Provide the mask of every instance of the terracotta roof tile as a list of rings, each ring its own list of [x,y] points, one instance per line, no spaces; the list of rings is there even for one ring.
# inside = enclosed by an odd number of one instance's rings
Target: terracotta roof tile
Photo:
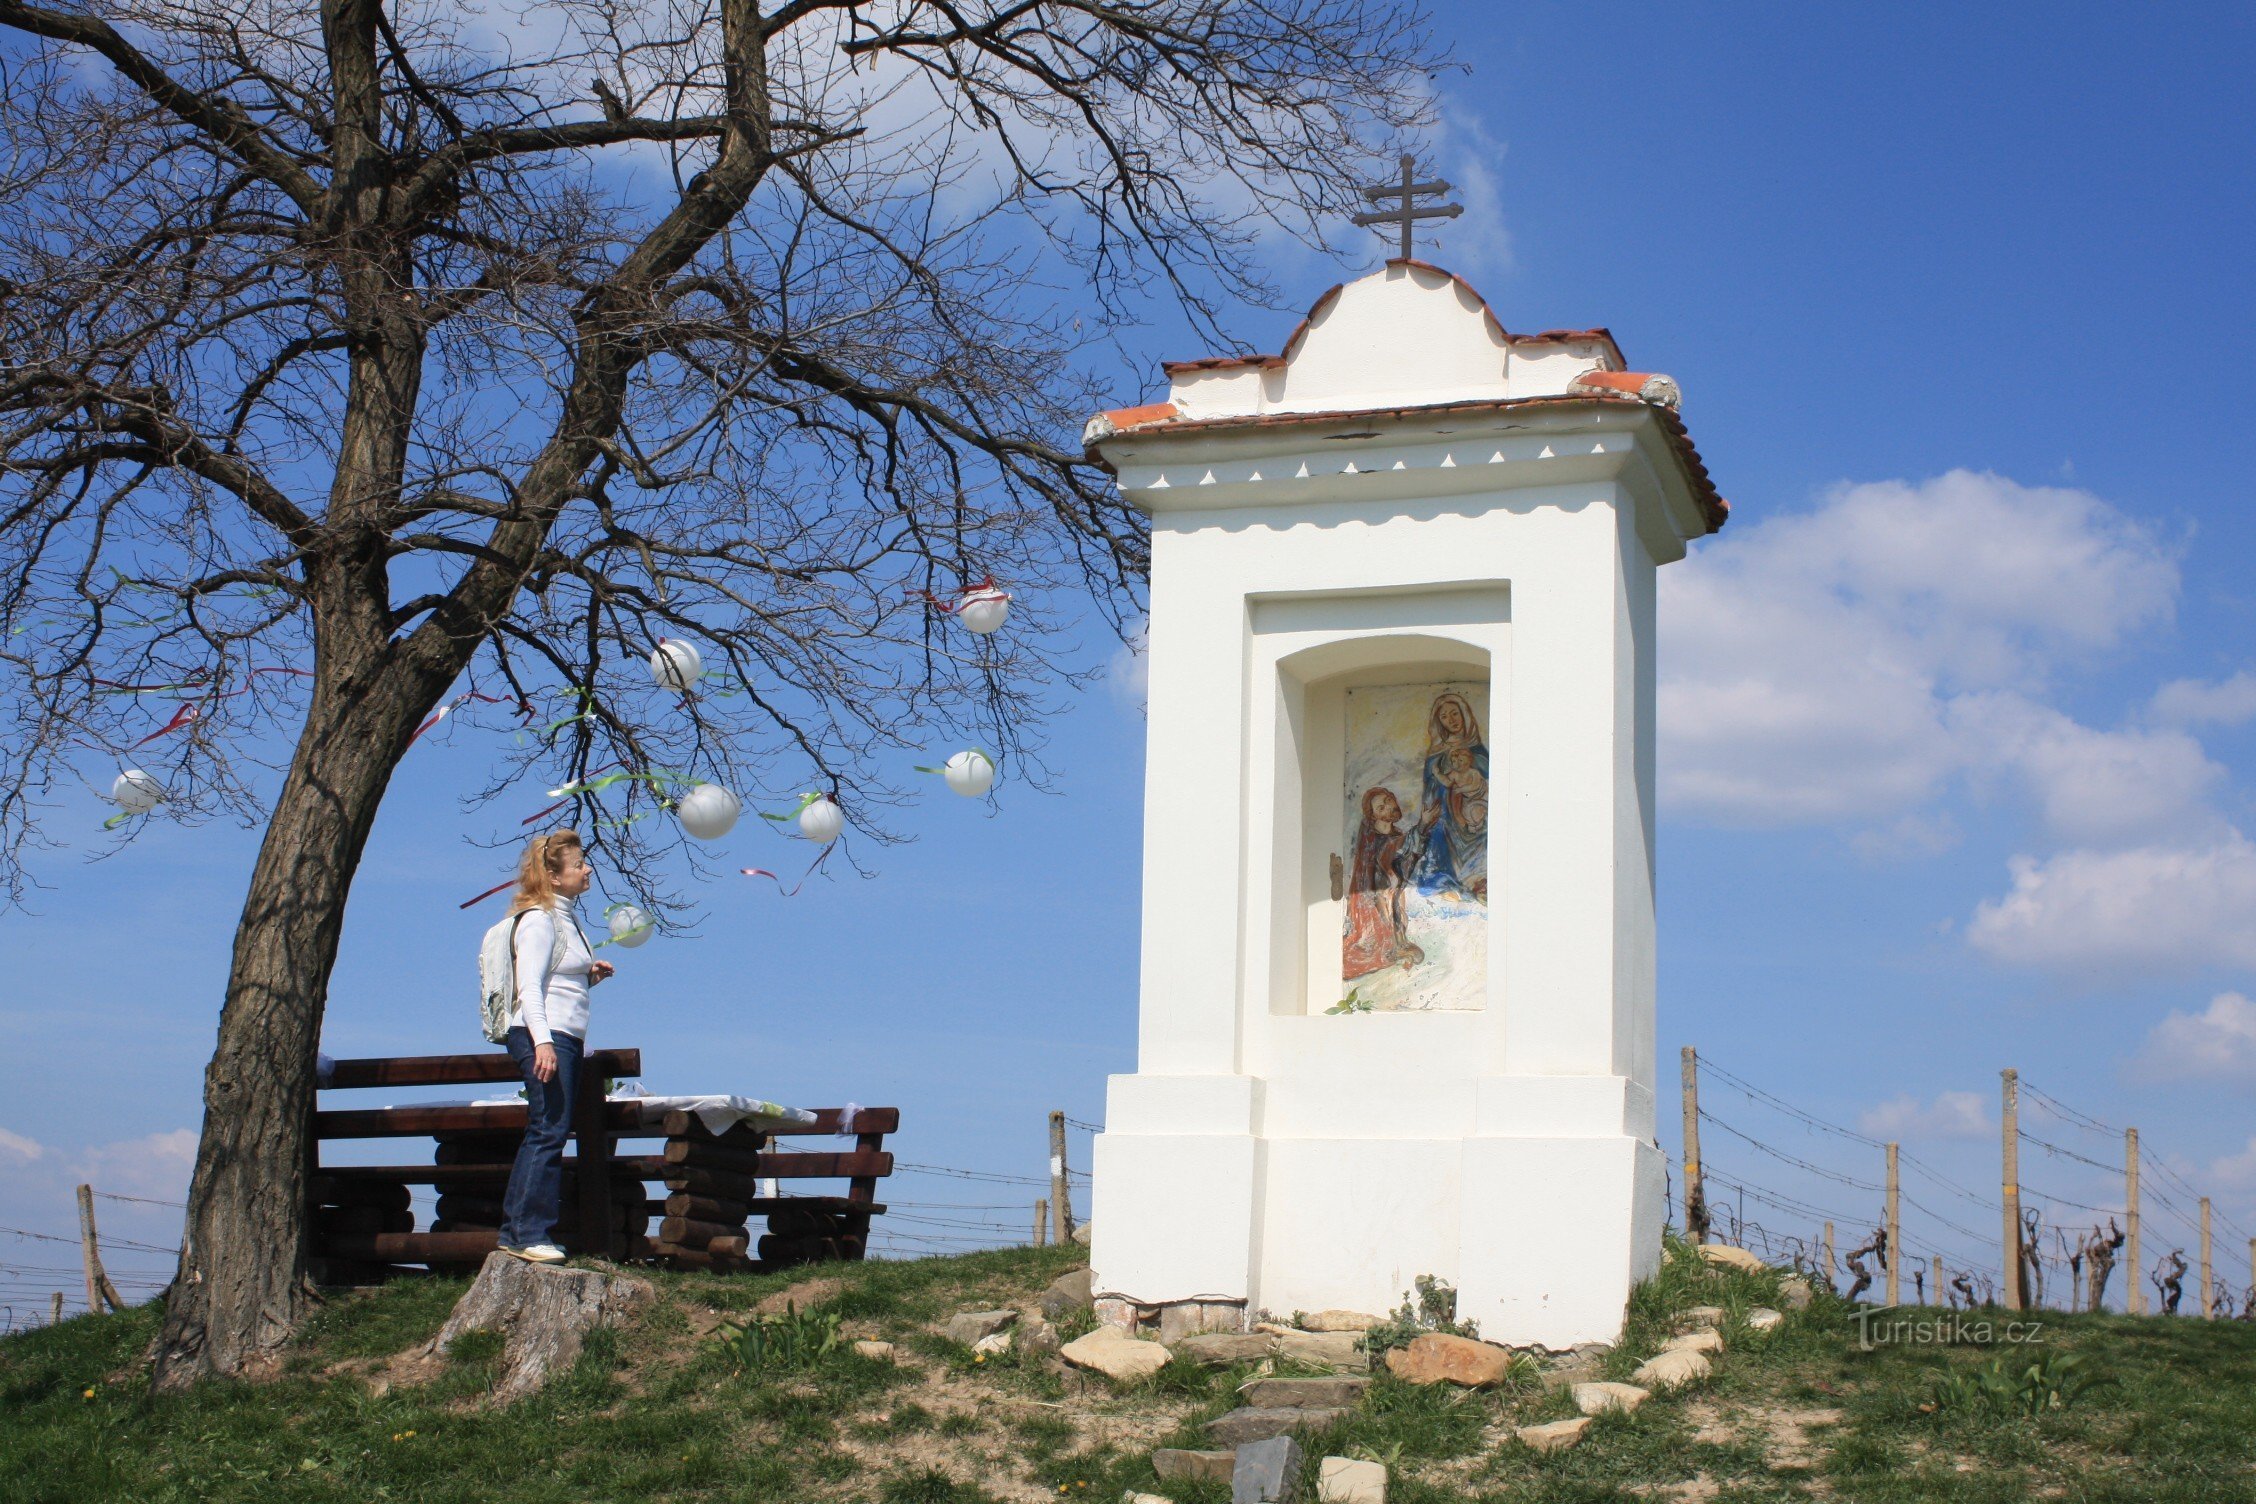
[[[1479,399],[1383,409],[1229,416],[1186,421],[1171,402],[1104,412],[1089,424],[1084,440],[1091,457],[1110,468],[1099,449],[1108,440],[1129,433],[1163,428],[1170,434],[1210,432],[1226,429],[1297,426],[1380,417],[1399,417],[1507,411],[1544,406],[1601,405],[1635,405],[1653,413],[1686,470],[1693,494],[1711,533],[1720,530],[1728,519],[1729,503],[1721,495],[1675,408],[1629,391],[1615,390],[1608,384],[1556,395],[1501,399]],[[1593,375],[1639,375],[1646,384],[1655,378],[1643,373],[1589,373]]]

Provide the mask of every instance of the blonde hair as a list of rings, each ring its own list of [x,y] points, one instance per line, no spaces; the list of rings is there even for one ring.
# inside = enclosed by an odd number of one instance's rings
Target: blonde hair
[[[576,831],[565,829],[535,837],[528,844],[522,856],[517,881],[517,891],[508,910],[512,914],[549,906],[557,896],[554,879],[568,853],[578,853],[584,848]]]

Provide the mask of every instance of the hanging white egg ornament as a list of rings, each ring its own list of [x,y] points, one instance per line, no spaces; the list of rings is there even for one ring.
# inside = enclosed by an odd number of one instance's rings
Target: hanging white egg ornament
[[[703,841],[717,840],[733,829],[741,813],[741,802],[735,794],[722,786],[700,782],[684,793],[676,804],[675,813],[684,830],[693,838]]]
[[[636,948],[648,941],[654,930],[654,922],[646,912],[633,905],[622,904],[612,909],[608,916],[607,923],[611,941],[625,948]]]
[[[1012,596],[989,583],[966,591],[959,600],[956,614],[966,629],[976,635],[987,635],[1005,625]]]
[[[837,804],[828,798],[817,798],[808,803],[799,813],[798,826],[803,837],[818,844],[826,845],[837,839],[843,828],[843,812]]]
[[[166,789],[155,777],[139,769],[129,769],[121,773],[113,783],[110,799],[128,815],[137,816],[147,814],[166,797]]]
[[[942,770],[945,781],[952,791],[967,798],[976,798],[985,795],[993,785],[996,775],[996,766],[986,754],[975,749],[967,749],[953,754],[946,762]]]
[[[650,667],[654,680],[661,688],[684,694],[699,681],[703,673],[701,655],[692,643],[678,639],[663,639],[650,656]]]

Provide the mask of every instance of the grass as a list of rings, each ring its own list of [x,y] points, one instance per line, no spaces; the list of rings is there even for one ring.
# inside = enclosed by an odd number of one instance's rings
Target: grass
[[[799,1314],[841,1324],[841,1343],[782,1364],[749,1362],[725,1338],[790,1279],[657,1275],[660,1300],[632,1329],[594,1333],[576,1367],[533,1400],[503,1411],[483,1403],[501,1354],[490,1337],[461,1342],[443,1364],[401,1361],[439,1328],[464,1282],[424,1280],[333,1301],[311,1322],[275,1380],[154,1397],[141,1365],[157,1321],[151,1309],[77,1320],[0,1340],[0,1501],[255,1501],[259,1504],[631,1500],[662,1504],[1031,1504],[1031,1500],[1118,1500],[1130,1488],[1189,1504],[1222,1504],[1227,1487],[1159,1483],[1148,1462],[1155,1445],[1198,1445],[1203,1422],[1231,1408],[1250,1369],[1214,1372],[1178,1360],[1126,1394],[1007,1354],[980,1359],[933,1329],[958,1308],[1028,1304],[1076,1255],[1056,1248],[821,1269],[793,1289]],[[1309,1496],[1323,1455],[1367,1456],[1389,1464],[1391,1504],[1571,1504],[1660,1499],[1985,1504],[2041,1498],[2195,1504],[2256,1496],[2256,1327],[2234,1322],[2044,1314],[2033,1344],[1899,1340],[1861,1351],[1852,1310],[1823,1295],[1767,1336],[1744,1326],[1749,1309],[1783,1305],[1777,1275],[1717,1270],[1678,1250],[1637,1297],[1605,1376],[1623,1378],[1697,1303],[1723,1307],[1728,1350],[1707,1385],[1598,1422],[1578,1448],[1538,1456],[1511,1439],[1514,1427],[1574,1413],[1563,1388],[1472,1394],[1375,1377],[1360,1411],[1306,1444]],[[2026,1415],[2007,1405],[1933,1402],[1939,1393],[1971,1392],[2001,1355],[2012,1365],[2059,1358],[2106,1382],[2064,1406]],[[895,1342],[898,1362],[853,1353],[859,1336]]]

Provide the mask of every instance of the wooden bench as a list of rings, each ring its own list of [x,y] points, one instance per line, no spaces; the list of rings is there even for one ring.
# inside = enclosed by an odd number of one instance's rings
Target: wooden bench
[[[604,1080],[642,1074],[639,1049],[590,1051],[583,1065],[558,1234],[568,1252],[718,1271],[750,1271],[864,1256],[871,1218],[886,1211],[874,1191],[893,1166],[882,1140],[899,1126],[896,1108],[859,1108],[851,1125],[854,1148],[843,1152],[788,1152],[771,1146],[777,1136],[839,1135],[843,1109],[820,1109],[811,1124],[710,1133],[690,1112],[652,1112],[632,1100],[606,1101]],[[320,1283],[360,1283],[389,1277],[414,1264],[441,1271],[473,1268],[499,1244],[500,1202],[527,1120],[523,1104],[315,1110],[309,1161],[309,1255]],[[322,1082],[324,1091],[520,1082],[509,1054],[338,1059]],[[345,1139],[434,1139],[434,1152],[422,1164],[324,1165],[320,1146]],[[845,1178],[846,1195],[762,1195],[760,1181]],[[415,1228],[410,1186],[431,1185],[439,1191],[438,1215],[422,1231]],[[621,1139],[661,1138],[656,1154],[622,1154]],[[769,1229],[753,1249],[748,1218],[766,1217]],[[666,1186],[662,1199],[646,1194],[649,1181]]]

